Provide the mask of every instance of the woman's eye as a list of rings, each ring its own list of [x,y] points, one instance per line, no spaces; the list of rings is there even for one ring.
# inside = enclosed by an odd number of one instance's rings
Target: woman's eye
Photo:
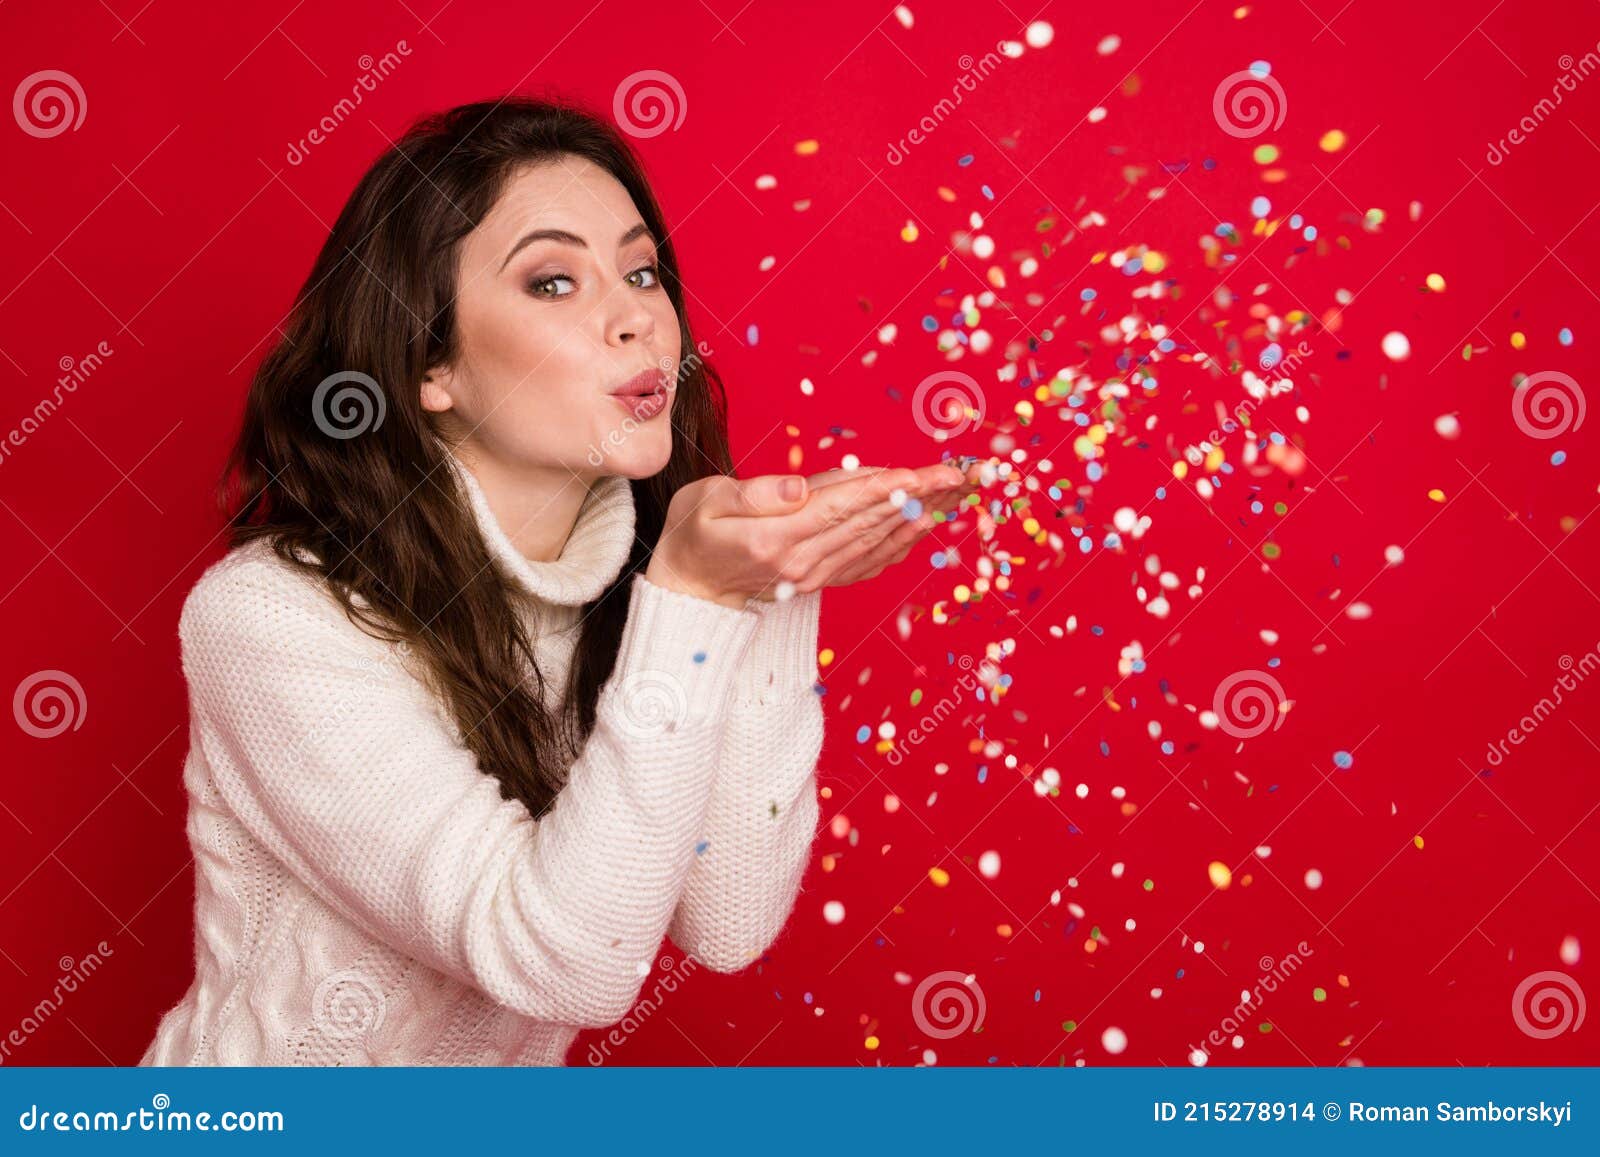
[[[557,274],[539,278],[531,282],[529,288],[532,293],[537,296],[558,297],[567,295],[567,293],[553,292],[549,289],[557,283],[564,282],[571,286],[572,279],[564,275]]]
[[[639,287],[648,288],[659,284],[659,268],[655,265],[649,265],[634,271],[630,276],[641,276],[650,279]]]

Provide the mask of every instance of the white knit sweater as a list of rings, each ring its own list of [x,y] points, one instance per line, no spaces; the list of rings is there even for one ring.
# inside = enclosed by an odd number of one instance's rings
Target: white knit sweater
[[[814,773],[824,733],[815,659],[821,592],[733,609],[633,578],[616,668],[600,694],[596,722],[551,810],[537,821],[480,769],[443,706],[410,669],[403,650],[354,626],[322,583],[289,568],[260,541],[232,551],[202,574],[182,606],[178,632],[191,706],[187,836],[196,861],[195,977],[183,1000],[164,1015],[140,1065],[560,1065],[579,1027],[612,1025],[632,1007],[665,934],[709,969],[736,972],[762,954],[782,929],[800,885],[819,817]],[[583,607],[621,573],[633,542],[635,514],[629,481],[616,475],[597,481],[558,560],[533,562],[519,553],[496,521],[475,476],[450,457],[490,553],[522,594],[552,704],[564,688]]]

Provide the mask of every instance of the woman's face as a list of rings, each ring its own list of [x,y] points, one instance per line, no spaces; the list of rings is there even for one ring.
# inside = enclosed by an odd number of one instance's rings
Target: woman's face
[[[442,433],[510,471],[568,471],[588,481],[606,475],[646,478],[664,469],[671,453],[671,405],[675,399],[680,348],[679,319],[656,271],[656,246],[627,190],[610,173],[584,158],[564,154],[556,160],[520,170],[481,223],[462,240],[455,307],[459,354],[453,364],[430,371],[422,386],[422,405],[438,415]],[[653,417],[638,416],[610,393],[643,372],[667,390],[666,403]]]

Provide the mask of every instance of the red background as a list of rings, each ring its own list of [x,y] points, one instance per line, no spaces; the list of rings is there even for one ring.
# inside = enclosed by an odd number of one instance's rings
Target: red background
[[[133,1063],[191,978],[191,867],[183,835],[186,710],[174,625],[187,587],[221,551],[207,497],[253,370],[343,199],[378,151],[423,112],[508,91],[553,91],[607,112],[621,79],[643,68],[670,71],[686,94],[682,127],[639,142],[682,253],[697,329],[729,385],[741,473],[828,468],[849,452],[869,463],[932,460],[941,450],[911,420],[910,391],[929,372],[958,368],[984,384],[987,418],[953,448],[983,455],[1002,433],[1073,488],[1087,481],[1053,408],[1020,426],[1017,383],[996,379],[1009,343],[1034,339],[1039,373],[1080,364],[1098,380],[1116,372],[1098,328],[1126,312],[1134,279],[1091,259],[1133,244],[1163,252],[1182,299],[1157,303],[1188,346],[1251,362],[1266,342],[1249,300],[1324,316],[1340,287],[1355,294],[1336,332],[1314,332],[1296,396],[1264,405],[1255,422],[1299,441],[1307,469],[1235,476],[1209,503],[1169,476],[1173,458],[1243,397],[1236,376],[1170,358],[1084,495],[1091,555],[1077,553],[1071,502],[1035,495],[1031,513],[1066,546],[1034,545],[1014,519],[985,540],[970,515],[870,585],[829,592],[822,623],[829,730],[821,765],[825,826],[790,925],[765,962],[736,977],[697,972],[611,1052],[612,1063],[917,1064],[1133,1063],[1178,1065],[1260,977],[1258,959],[1311,951],[1213,1064],[1594,1063],[1598,1023],[1540,1041],[1517,1029],[1511,993],[1528,974],[1558,968],[1593,996],[1600,934],[1600,685],[1584,685],[1497,769],[1483,755],[1600,636],[1594,428],[1545,442],[1520,433],[1508,405],[1516,372],[1595,377],[1600,81],[1590,77],[1496,167],[1484,155],[1600,36],[1595,6],[1298,2],[1100,5],[913,4],[909,29],[887,7],[748,4],[543,6],[407,3],[66,6],[18,0],[0,10],[9,88],[42,68],[71,72],[87,94],[82,127],[46,140],[3,128],[2,430],[16,430],[62,371],[105,341],[115,353],[0,465],[0,590],[6,694],[41,668],[71,672],[87,695],[82,726],[50,740],[1,727],[0,1033],[21,1022],[54,985],[59,964],[107,940],[115,955],[8,1063]],[[952,686],[952,659],[1011,638],[1008,695],[963,705],[898,767],[856,733],[890,719],[902,733]],[[1292,708],[1278,729],[1242,742],[1196,722],[1223,678],[1272,661]],[[1002,64],[898,166],[884,156],[982,54],[1037,16],[1054,25],[1053,43]],[[1287,95],[1283,126],[1251,141],[1221,132],[1210,103],[1219,80],[1263,59]],[[972,975],[986,998],[982,1031],[936,1041],[913,1018],[913,986],[944,969]],[[1006,269],[1005,304],[981,311],[995,348],[948,365],[920,321],[983,289],[990,264]],[[402,38],[412,55],[298,166],[285,151]],[[935,624],[928,609],[974,575],[983,552],[1014,551],[1011,584]],[[1148,553],[1182,578],[1166,620],[1147,615],[1133,590]],[[1256,194],[1318,226],[1320,244],[1249,232]],[[1222,220],[1241,229],[1235,265],[1208,267],[1199,243]],[[1153,518],[1141,540],[1099,547],[1120,506]],[[954,245],[975,210],[998,249],[988,262]],[[1194,313],[1224,280],[1245,299],[1211,325]],[[1411,358],[1390,363],[1378,343],[1392,329],[1409,335]],[[1067,790],[1041,799],[1029,782],[1053,765]],[[1123,679],[1116,659],[1135,640],[1148,667]],[[960,544],[950,569],[928,566],[938,541]],[[1235,869],[1226,892],[1207,880],[1211,860]],[[1443,413],[1460,414],[1458,441],[1434,433]],[[974,870],[987,849],[1002,856],[995,879]],[[1341,153],[1317,147],[1330,128],[1349,134]],[[1101,1043],[1113,1025],[1129,1040],[1115,1057]],[[1071,225],[1095,210],[1107,220],[1070,238]]]

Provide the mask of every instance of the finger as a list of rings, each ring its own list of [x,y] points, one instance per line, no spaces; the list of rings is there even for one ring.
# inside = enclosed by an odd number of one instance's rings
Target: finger
[[[823,586],[844,585],[858,577],[864,568],[891,556],[895,551],[930,531],[935,523],[926,512],[909,519],[902,513],[898,513],[865,527],[851,538],[821,536],[807,547],[797,562],[803,576],[796,581],[804,588],[813,589]]]
[[[797,543],[864,512],[880,515],[897,508],[888,500],[902,490],[909,495],[921,489],[915,472],[898,468],[874,472],[843,480],[815,491],[800,510],[776,520],[771,532]]]
[[[833,572],[823,585],[834,586],[848,585],[876,575],[888,566],[904,560],[915,545],[931,531],[933,526],[920,522],[909,522],[893,531],[880,544],[851,563]]]
[[[801,509],[805,506],[808,491],[804,476],[792,475],[763,475],[736,481],[735,487],[729,488],[723,505],[711,511],[713,517],[785,515]]]

